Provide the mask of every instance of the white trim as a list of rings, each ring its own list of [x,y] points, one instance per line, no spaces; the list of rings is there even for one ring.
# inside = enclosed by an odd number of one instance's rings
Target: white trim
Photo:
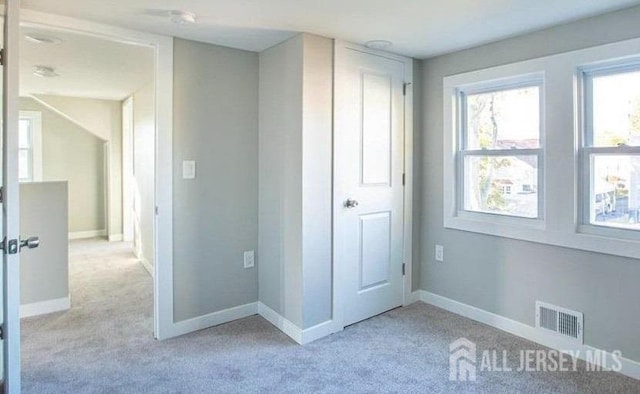
[[[154,273],[153,271],[153,267],[147,259],[143,258],[139,260],[140,263],[147,272],[153,277]]]
[[[70,296],[61,298],[49,300],[28,304],[24,304],[20,306],[20,317],[24,318],[47,314],[57,312],[68,310],[71,308],[71,303]]]
[[[69,240],[74,240],[94,238],[101,237],[106,237],[107,235],[107,231],[106,229],[102,229],[100,230],[94,230],[74,232],[71,232],[68,234]]]
[[[404,167],[405,181],[404,194],[403,261],[405,265],[405,274],[403,280],[403,305],[410,304],[412,291],[413,245],[413,138],[414,131],[413,118],[413,59],[406,57],[368,48],[364,46],[340,40],[334,40],[334,97],[336,92],[335,85],[335,66],[341,59],[340,50],[350,49],[383,57],[404,63],[404,82],[407,86],[404,102]],[[344,328],[344,318],[341,306],[342,292],[342,282],[340,272],[336,264],[339,259],[335,244],[337,229],[335,217],[333,221],[332,234],[333,250],[332,254],[333,266],[333,292],[332,311],[333,332],[339,331]],[[335,167],[332,172],[334,180],[333,205],[336,206],[335,183]]]
[[[257,314],[258,307],[257,302],[254,302],[230,308],[216,312],[186,320],[174,323],[173,328],[173,332],[174,336],[183,335],[195,331],[208,328]]]
[[[302,344],[302,330],[297,326],[261,302],[258,302],[257,307],[257,313],[274,326],[292,339],[298,344]]]
[[[157,211],[154,228],[154,261],[155,265],[154,286],[154,336],[159,339],[166,339],[183,333],[184,324],[174,323],[173,296],[173,163],[173,45],[173,38],[169,37],[111,26],[83,20],[24,9],[22,13],[23,26],[62,31],[69,31],[104,39],[153,48],[155,53],[155,114],[156,118],[155,191],[155,204]]]
[[[123,234],[112,234],[108,236],[108,241],[111,242],[119,242],[123,241]]]
[[[423,290],[414,292],[414,297],[425,303],[430,304],[445,310],[482,323],[520,337],[553,349],[574,355],[586,362],[586,353],[597,351],[604,355],[603,360],[610,360],[604,365],[613,365],[611,361],[613,356],[611,353],[588,345],[578,344],[574,341],[564,339],[522,323],[484,310]],[[622,369],[619,373],[632,378],[640,380],[640,362],[626,358],[620,357]]]
[[[257,313],[297,343],[301,345],[304,345],[337,332],[342,331],[343,327],[333,320],[327,321],[306,329],[302,329],[261,302],[257,302]]]
[[[133,96],[130,96],[122,102],[122,203],[122,222],[123,240],[129,242],[133,241],[133,190],[134,168],[133,164],[134,160],[133,145],[133,131],[134,127],[133,122]]]

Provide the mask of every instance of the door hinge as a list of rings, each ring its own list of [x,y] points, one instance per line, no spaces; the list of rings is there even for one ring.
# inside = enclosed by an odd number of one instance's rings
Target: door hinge
[[[9,240],[5,237],[1,243],[0,244],[0,250],[1,250],[6,254],[11,255],[16,254],[20,251],[18,246],[19,244],[17,239],[13,239]]]
[[[412,84],[410,83],[404,83],[403,86],[403,96],[406,96],[407,91],[407,87]]]
[[[4,49],[0,49],[0,65],[3,66],[5,65],[5,53]]]
[[[0,340],[4,340],[4,324],[0,324]]]
[[[406,274],[406,265],[404,262],[402,265],[402,275],[405,276]]]
[[[156,216],[159,214],[159,210],[158,206],[155,206],[154,212]]]
[[[402,185],[405,186],[406,184],[406,175],[404,172],[402,175]]]
[[[4,187],[0,187],[0,204],[4,203]]]

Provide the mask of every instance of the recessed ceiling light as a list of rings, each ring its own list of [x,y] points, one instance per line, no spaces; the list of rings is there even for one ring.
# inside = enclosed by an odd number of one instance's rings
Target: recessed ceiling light
[[[25,39],[30,42],[37,44],[59,44],[63,41],[62,40],[56,37],[42,35],[34,34],[25,34]]]
[[[386,49],[392,46],[392,42],[391,41],[383,40],[372,40],[365,43],[365,46],[371,49],[377,49],[379,50]]]
[[[187,11],[178,10],[174,10],[169,12],[170,22],[180,25],[192,24],[196,22],[197,17],[195,13]]]
[[[54,68],[52,67],[40,65],[35,65],[34,68],[33,74],[40,77],[44,77],[49,78],[57,77],[60,75],[56,73]]]

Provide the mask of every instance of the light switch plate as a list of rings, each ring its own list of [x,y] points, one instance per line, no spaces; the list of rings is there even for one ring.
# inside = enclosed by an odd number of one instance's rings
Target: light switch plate
[[[196,177],[196,162],[191,160],[186,160],[184,161],[183,162],[183,179],[195,179]]]

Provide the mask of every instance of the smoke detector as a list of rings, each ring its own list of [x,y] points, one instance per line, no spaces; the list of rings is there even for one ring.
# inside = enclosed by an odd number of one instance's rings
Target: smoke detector
[[[365,43],[365,46],[371,49],[382,50],[386,49],[392,46],[392,42],[391,41],[383,40],[372,40]]]
[[[33,74],[40,77],[50,78],[57,77],[60,75],[56,73],[54,68],[52,67],[40,65],[35,65],[34,68]]]
[[[170,21],[175,24],[182,25],[192,24],[196,22],[197,17],[195,13],[187,11],[177,10],[169,11]]]

